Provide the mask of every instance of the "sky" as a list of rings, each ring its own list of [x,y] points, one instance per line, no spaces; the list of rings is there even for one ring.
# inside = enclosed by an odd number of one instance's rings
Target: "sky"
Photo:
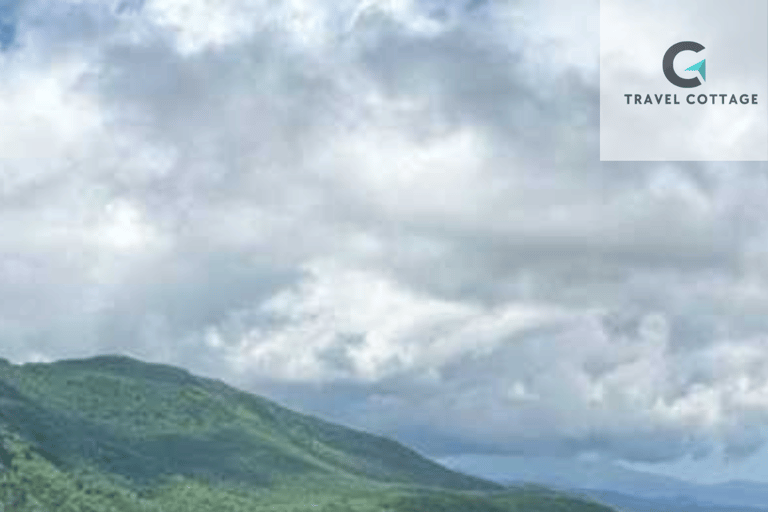
[[[0,2],[0,355],[17,363],[117,353],[177,365],[339,422],[394,437],[435,457],[592,457],[669,472],[691,459],[685,476],[696,481],[748,476],[768,480],[750,469],[768,457],[768,225],[765,163],[599,163],[599,2],[371,0],[29,0]]]

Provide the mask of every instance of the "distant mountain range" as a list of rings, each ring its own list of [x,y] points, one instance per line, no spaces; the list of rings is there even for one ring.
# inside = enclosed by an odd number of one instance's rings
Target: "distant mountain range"
[[[107,356],[45,364],[13,365],[0,358],[0,510],[76,512],[127,511],[158,512],[230,511],[409,512],[610,512],[608,507],[563,493],[532,486],[509,487],[447,469],[393,440],[360,432],[291,411],[261,397],[245,393],[214,380],[199,378],[179,368],[140,362],[126,357]]]
[[[710,485],[701,485],[673,478],[630,469],[599,461],[584,461],[549,458],[506,457],[446,462],[450,467],[506,484],[534,483],[570,492],[580,493],[629,512],[768,512],[768,485],[762,483],[737,481]]]
[[[764,512],[768,509],[759,507],[749,507],[711,503],[698,499],[682,496],[675,498],[645,498],[607,491],[584,490],[582,495],[586,497],[616,508],[622,512]]]

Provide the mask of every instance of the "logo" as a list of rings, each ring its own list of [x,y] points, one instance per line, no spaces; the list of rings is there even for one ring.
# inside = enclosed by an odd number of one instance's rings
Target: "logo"
[[[702,83],[698,77],[690,78],[681,78],[674,70],[674,61],[677,55],[685,51],[692,51],[697,53],[703,50],[705,47],[698,43],[689,41],[683,41],[675,44],[668,49],[663,58],[663,68],[664,74],[669,81],[674,85],[681,88],[692,88],[700,86]],[[706,60],[703,60],[686,69],[686,71],[698,71],[704,81],[706,81]]]
[[[701,80],[697,77],[689,78],[682,78],[674,71],[674,61],[679,54],[686,51],[692,51],[697,53],[705,49],[700,43],[689,41],[673,44],[665,53],[663,59],[663,69],[665,77],[674,85],[681,88],[694,88],[702,85],[702,80],[706,81],[706,60],[702,60],[684,70],[699,73]],[[738,94],[734,92],[713,94],[688,94],[685,98],[685,105],[758,105],[758,94],[752,93],[746,93],[742,92]],[[624,95],[627,105],[681,105],[682,98],[675,94],[655,93],[649,94],[628,93]]]

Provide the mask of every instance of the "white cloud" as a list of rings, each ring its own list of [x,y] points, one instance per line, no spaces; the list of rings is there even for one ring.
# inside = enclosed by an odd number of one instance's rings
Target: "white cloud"
[[[229,346],[228,355],[242,371],[254,371],[276,378],[308,382],[346,378],[376,381],[406,371],[428,372],[466,354],[481,355],[490,353],[505,338],[554,320],[563,313],[535,307],[511,305],[501,310],[488,312],[471,304],[445,301],[412,292],[387,279],[365,271],[335,268],[332,264],[318,264],[308,269],[309,276],[298,288],[284,291],[262,304],[258,311],[241,313],[233,319],[236,324],[209,331],[217,346]],[[240,327],[244,314],[258,320],[252,329]],[[274,323],[274,327],[262,327]]]

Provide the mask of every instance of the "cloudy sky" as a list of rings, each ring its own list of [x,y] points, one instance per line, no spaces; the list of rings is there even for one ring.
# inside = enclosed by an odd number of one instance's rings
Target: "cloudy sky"
[[[16,363],[116,353],[179,365],[340,422],[395,437],[436,457],[499,456],[600,457],[706,479],[745,474],[768,480],[750,468],[768,465],[761,450],[768,437],[768,177],[765,164],[599,163],[599,2],[376,0],[0,0],[0,353]]]

